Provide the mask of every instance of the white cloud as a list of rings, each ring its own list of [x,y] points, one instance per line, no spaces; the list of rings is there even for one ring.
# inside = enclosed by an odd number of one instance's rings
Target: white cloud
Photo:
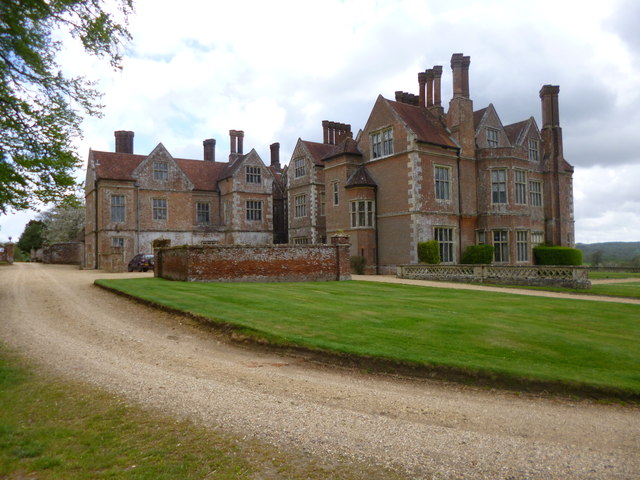
[[[229,152],[228,130],[245,130],[245,151],[254,148],[268,162],[270,142],[280,141],[282,162],[286,162],[298,138],[322,141],[321,120],[328,119],[352,124],[355,132],[363,126],[378,93],[392,99],[395,90],[417,91],[417,71],[443,64],[442,97],[445,108],[451,95],[450,56],[457,51],[471,56],[470,87],[476,110],[493,103],[505,125],[534,116],[540,124],[540,87],[544,84],[560,84],[560,111],[566,159],[575,166],[576,237],[578,241],[640,240],[637,188],[632,182],[640,176],[640,35],[636,23],[639,3],[634,0],[579,0],[524,2],[505,0],[428,0],[323,0],[266,2],[257,0],[222,2],[153,0],[138,0],[130,28],[133,38],[122,72],[112,72],[104,62],[86,57],[76,45],[65,49],[62,63],[69,71],[100,79],[106,105],[104,118],[85,121],[85,138],[77,143],[82,156],[90,149],[113,150],[113,130],[135,130],[135,151],[147,154],[161,141],[175,157],[202,158],[202,140],[216,137],[216,158],[224,158]],[[1,217],[0,239],[16,229],[7,227],[10,217]]]

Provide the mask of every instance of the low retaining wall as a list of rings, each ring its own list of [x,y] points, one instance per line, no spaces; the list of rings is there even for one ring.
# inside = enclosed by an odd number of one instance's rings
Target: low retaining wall
[[[182,246],[159,249],[155,259],[155,276],[172,280],[211,282],[282,282],[350,280],[349,244],[338,245],[222,245]]]
[[[531,286],[559,286],[567,288],[590,288],[591,284],[588,278],[588,268],[571,266],[506,266],[484,265],[434,265],[420,264],[418,265],[404,265],[398,266],[396,275],[399,278],[450,281],[473,283],[482,283]]]

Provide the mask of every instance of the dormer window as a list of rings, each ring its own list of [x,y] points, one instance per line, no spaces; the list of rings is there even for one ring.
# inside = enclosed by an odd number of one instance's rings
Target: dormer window
[[[539,144],[538,140],[533,139],[529,139],[528,142],[528,150],[529,154],[528,157],[530,161],[535,161],[536,163],[539,159]]]
[[[493,148],[498,147],[498,130],[490,128],[488,128],[486,132],[487,132],[487,144],[489,148]]]
[[[153,167],[153,175],[155,180],[168,180],[168,162],[154,162]]]
[[[371,135],[371,146],[372,158],[377,158],[394,154],[393,137],[393,129],[387,129],[380,132],[377,132]]]

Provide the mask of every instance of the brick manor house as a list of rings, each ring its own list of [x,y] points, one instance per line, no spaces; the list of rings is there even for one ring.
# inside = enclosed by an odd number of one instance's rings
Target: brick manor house
[[[111,246],[123,246],[126,259],[139,252],[150,252],[153,239],[170,239],[172,244],[199,243],[324,243],[337,232],[350,236],[351,254],[365,257],[369,273],[395,273],[395,265],[417,263],[417,243],[437,239],[443,264],[459,263],[466,246],[485,243],[494,245],[496,264],[523,265],[532,264],[532,247],[541,243],[574,247],[572,168],[564,159],[558,105],[559,86],[544,85],[540,91],[542,110],[542,130],[533,117],[510,125],[503,125],[493,105],[474,111],[469,88],[470,57],[455,53],[451,59],[453,95],[446,113],[441,101],[442,65],[418,73],[418,95],[396,91],[394,101],[379,95],[364,126],[354,138],[349,124],[324,121],[322,143],[298,139],[288,166],[280,168],[278,144],[271,145],[271,164],[266,167],[255,151],[242,154],[243,132],[231,130],[231,152],[228,163],[215,162],[215,140],[204,141],[204,160],[174,159],[161,144],[147,156],[133,154],[133,132],[116,132],[116,152],[90,152],[86,185],[86,266],[98,268]]]
[[[271,165],[266,166],[254,148],[248,154],[243,153],[244,131],[230,130],[231,148],[228,163],[215,160],[215,139],[203,141],[203,160],[175,159],[161,143],[148,155],[133,154],[134,131],[115,131],[115,152],[90,151],[85,182],[85,268],[104,268],[109,266],[113,247],[121,247],[124,264],[137,253],[151,253],[153,240],[169,240],[171,245],[210,243],[234,244],[241,243],[263,244],[282,241],[285,226],[284,211],[284,189],[282,185],[278,143],[271,144]]]

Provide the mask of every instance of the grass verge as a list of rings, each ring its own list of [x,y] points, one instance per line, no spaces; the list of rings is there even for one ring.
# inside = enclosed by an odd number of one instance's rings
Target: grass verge
[[[352,465],[333,458],[328,465],[299,452],[284,452],[254,441],[240,440],[218,432],[197,427],[187,421],[179,421],[127,404],[124,400],[91,387],[51,377],[26,364],[21,358],[0,345],[0,479],[27,479],[25,478],[78,480],[111,479],[159,480],[192,479],[240,480],[249,479],[342,479],[349,480],[400,479],[399,475],[384,469]]]
[[[640,327],[638,306],[587,301],[520,296],[482,291],[466,291],[393,284],[375,284],[366,282],[252,283],[196,283],[174,282],[156,278],[121,280],[98,280],[97,284],[173,311],[185,312],[208,322],[234,329],[249,337],[272,344],[323,352],[362,360],[361,364],[429,374],[451,379],[538,390],[552,389],[567,393],[612,397],[636,401],[640,400]]]

